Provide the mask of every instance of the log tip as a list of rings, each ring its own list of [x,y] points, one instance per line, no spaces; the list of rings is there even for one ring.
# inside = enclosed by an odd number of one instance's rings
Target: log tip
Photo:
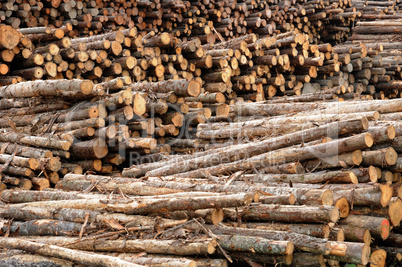
[[[373,266],[384,267],[386,263],[386,258],[387,254],[385,250],[381,249],[379,249],[377,250],[372,252],[370,258],[370,265]]]
[[[285,253],[286,255],[290,255],[293,254],[294,250],[294,245],[293,243],[289,241],[289,243],[288,241],[285,249]]]
[[[367,265],[369,263],[371,250],[370,246],[369,246],[366,244],[365,244],[362,249],[361,256],[361,261],[362,265]]]
[[[198,81],[194,80],[191,80],[188,84],[187,91],[190,96],[197,97],[201,92],[201,85]]]
[[[332,206],[334,202],[333,194],[331,190],[325,190],[322,195],[322,205]]]
[[[90,94],[92,91],[94,87],[94,83],[93,85],[92,81],[88,80],[85,80],[81,82],[80,88],[82,93],[86,95]]]
[[[330,221],[335,223],[339,220],[340,216],[340,211],[337,207],[333,207],[330,213]]]
[[[367,146],[368,147],[372,147],[373,143],[374,143],[374,139],[372,135],[370,133],[366,133],[364,137],[365,137],[365,143]]]
[[[20,36],[19,32],[12,27],[8,25],[4,25],[0,26],[0,46],[2,46],[7,49],[11,50],[17,46],[20,41]]]
[[[290,205],[294,205],[296,201],[296,199],[294,195],[295,194],[291,194],[289,197],[289,203]]]
[[[343,197],[337,200],[336,199],[335,208],[336,206],[339,210],[340,214],[340,218],[345,218],[349,215],[350,209],[350,205],[346,198]]]
[[[390,202],[393,195],[393,188],[390,186],[386,184],[382,184],[384,185],[380,185],[381,195],[381,203],[382,207],[386,207],[389,203]]]
[[[221,221],[222,222],[224,218],[224,213],[222,209],[216,209],[212,211],[211,218],[212,222],[214,225],[218,225]]]

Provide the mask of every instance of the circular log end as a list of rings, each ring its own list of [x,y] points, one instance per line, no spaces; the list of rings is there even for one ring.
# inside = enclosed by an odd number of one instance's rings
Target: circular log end
[[[331,231],[329,230],[331,229],[329,225],[323,225],[322,230],[323,234],[323,238],[327,239],[329,236]]]
[[[339,220],[340,216],[340,209],[336,207],[333,207],[330,213],[330,221],[335,223]]]
[[[259,202],[260,198],[260,195],[257,191],[255,194],[254,192],[253,198],[253,202]]]
[[[101,118],[98,118],[97,121],[97,125],[100,129],[101,128],[105,126],[105,119]]]
[[[367,147],[371,147],[372,146],[374,142],[374,138],[373,137],[370,133],[366,133],[365,136],[365,145],[366,143]]]
[[[294,251],[294,245],[293,243],[289,241],[289,243],[288,241],[285,249],[285,254],[288,255],[292,255]]]
[[[358,166],[359,165],[360,165],[363,159],[362,155],[362,151],[361,150],[357,150],[352,153],[352,158],[353,164]]]
[[[223,221],[224,217],[224,213],[222,209],[215,209],[212,213],[211,218],[212,222],[214,225],[218,225],[219,223]]]
[[[367,130],[369,126],[369,124],[368,120],[366,116],[363,116],[361,119],[364,131],[365,130]]]
[[[343,242],[345,240],[344,231],[345,230],[341,229],[337,232],[336,239],[337,237],[337,241],[341,241]]]
[[[390,125],[387,129],[387,135],[390,140],[393,140],[395,138],[396,134],[395,127],[392,125]]]
[[[93,161],[93,167],[95,171],[100,171],[102,168],[102,161],[99,159],[97,159]]]
[[[65,151],[68,151],[70,148],[72,144],[72,142],[66,141],[64,141],[62,145],[62,149]]]
[[[353,184],[357,184],[359,183],[358,180],[357,176],[351,171],[349,174],[350,180]]]
[[[30,167],[30,169],[35,170],[36,170],[40,167],[38,166],[40,165],[38,160],[34,158],[30,158],[28,161],[28,163]]]
[[[379,249],[371,253],[370,260],[370,266],[383,267],[385,266],[386,259],[386,255],[387,255],[386,251],[382,249]]]
[[[393,191],[392,187],[386,184],[382,184],[384,185],[380,185],[380,189],[382,193],[381,198],[381,203],[382,207],[386,207],[389,203],[393,195]]]
[[[381,223],[380,226],[380,234],[382,239],[385,240],[388,238],[390,231],[390,223],[388,219],[384,218]]]
[[[34,71],[34,77],[38,79],[41,79],[42,78],[44,74],[44,70],[40,67],[36,67]]]
[[[108,151],[107,143],[102,139],[97,139],[94,143],[93,148],[95,156],[99,159],[105,157],[107,155]]]
[[[117,56],[118,55],[122,52],[122,46],[119,42],[115,41],[113,41],[111,45],[111,50],[113,54]]]
[[[157,146],[157,140],[152,138],[149,142],[149,149],[151,149],[151,150],[156,148]]]
[[[161,34],[160,38],[163,44],[166,45],[170,44],[171,40],[170,34],[166,32],[165,32]]]
[[[393,226],[395,227],[399,226],[402,219],[402,200],[399,198],[395,199],[397,200],[389,204],[388,213],[388,215]]]
[[[376,121],[379,119],[380,115],[378,111],[375,111],[373,114],[373,119]]]
[[[252,194],[246,194],[244,197],[243,201],[244,205],[248,205],[247,206],[251,204],[254,198],[254,195]]]
[[[99,116],[99,111],[97,107],[93,107],[89,109],[88,114],[89,112],[89,117],[91,118],[95,118]]]
[[[217,93],[216,96],[216,100],[218,103],[222,103],[225,102],[226,98],[225,97],[222,93]]]
[[[35,55],[34,56],[33,61],[34,61],[36,65],[40,66],[44,64],[44,58],[41,54],[37,54]]]
[[[362,265],[367,265],[369,261],[370,257],[371,250],[369,245],[365,244],[362,249],[361,258]]]
[[[295,194],[292,194],[290,195],[288,201],[289,199],[289,204],[292,205],[294,205],[296,201],[296,199],[294,195]]]
[[[207,253],[210,254],[214,254],[216,250],[216,241],[214,242],[210,242],[207,247]]]
[[[371,235],[369,230],[367,229],[366,228],[363,236],[363,242],[368,245],[370,245],[371,241]]]
[[[369,166],[368,171],[370,177],[370,181],[372,182],[376,182],[380,177],[381,173],[380,174],[377,172],[377,168],[373,166]]]
[[[83,94],[87,95],[91,93],[94,87],[94,83],[93,85],[92,81],[88,80],[83,80],[85,81],[82,81],[80,85],[80,89]]]
[[[61,169],[61,163],[58,157],[52,157],[49,161],[48,165],[50,170],[54,172],[56,172]]]
[[[333,194],[331,190],[325,190],[322,195],[322,205],[332,206],[334,202]]]
[[[340,214],[340,218],[345,218],[349,215],[350,209],[350,205],[346,198],[342,197],[336,201],[335,206],[336,207],[339,209]]]
[[[46,151],[44,155],[44,158],[48,158],[53,157],[53,153],[50,151]]]
[[[12,49],[17,46],[20,41],[20,36],[19,32],[12,27],[8,25],[3,25],[1,26],[0,27],[0,45],[7,49],[13,50]]]
[[[398,157],[398,155],[394,148],[392,147],[388,147],[385,154],[385,162],[389,165],[395,165],[397,161]]]
[[[187,93],[191,96],[195,97],[199,96],[199,95],[201,91],[201,85],[198,81],[192,80],[188,82]]]

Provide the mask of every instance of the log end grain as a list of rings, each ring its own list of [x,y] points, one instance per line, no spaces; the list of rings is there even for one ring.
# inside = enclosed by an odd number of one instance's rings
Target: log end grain
[[[370,267],[384,267],[386,263],[386,258],[387,254],[385,250],[381,249],[379,249],[373,252],[372,253],[370,257]]]
[[[393,147],[388,147],[385,154],[385,161],[387,165],[391,166],[396,164],[398,158],[398,154],[397,153]]]
[[[20,41],[20,36],[19,32],[12,27],[8,25],[1,25],[0,28],[0,48],[12,49],[17,46]]]
[[[91,81],[87,80],[85,80],[81,82],[80,87],[81,92],[85,95],[87,95],[91,93],[94,87],[94,85]]]
[[[353,184],[358,184],[358,179],[356,175],[356,174],[351,171],[349,174],[350,180]]]
[[[133,98],[133,106],[134,112],[135,114],[140,116],[144,114],[146,111],[146,101],[144,97],[139,94],[135,94]]]
[[[334,199],[333,194],[331,190],[325,190],[322,195],[322,205],[332,206],[334,202]]]
[[[287,242],[287,244],[285,250],[285,254],[288,255],[292,255],[294,251],[294,244],[291,242]]]
[[[390,202],[393,195],[393,191],[392,187],[386,184],[382,185],[380,185],[380,189],[382,193],[381,198],[381,203],[382,207],[386,207],[389,203]]]
[[[340,212],[339,208],[335,207],[334,206],[330,213],[330,221],[335,223],[339,220],[340,216]]]
[[[352,161],[354,165],[358,166],[362,163],[363,159],[362,152],[361,150],[357,150],[352,153]]]
[[[343,197],[335,201],[335,207],[337,207],[339,209],[340,213],[340,218],[345,218],[349,215],[350,211],[350,205],[346,198]]]
[[[368,147],[372,147],[373,143],[374,143],[374,139],[372,135],[370,133],[366,133],[364,139],[365,137],[365,143],[367,146]]]
[[[212,212],[211,217],[212,222],[214,225],[218,225],[221,221],[222,222],[224,218],[224,213],[222,209],[216,209]]]
[[[198,81],[194,80],[190,80],[187,87],[187,92],[189,96],[198,97],[201,92],[201,85]]]
[[[389,204],[388,211],[388,215],[393,226],[395,227],[399,226],[402,219],[402,200],[399,198],[398,198],[394,201],[393,201]]]

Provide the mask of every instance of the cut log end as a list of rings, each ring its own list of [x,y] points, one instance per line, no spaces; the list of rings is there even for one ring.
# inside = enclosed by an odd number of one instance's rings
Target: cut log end
[[[17,46],[20,41],[20,36],[19,32],[12,27],[8,25],[4,25],[0,26],[0,48],[4,48],[9,49],[11,50]]]
[[[294,250],[294,244],[292,242],[288,242],[285,249],[285,254],[288,255],[292,255]]]
[[[336,207],[335,207],[331,210],[330,214],[330,218],[331,222],[333,222],[335,223],[339,220],[340,216],[340,210]]]
[[[332,206],[334,202],[333,194],[331,190],[325,190],[323,194],[322,195],[322,205]]]
[[[294,205],[296,201],[296,199],[294,195],[295,194],[291,194],[289,197],[289,203],[290,205]]]
[[[386,251],[382,249],[375,250],[377,251],[372,252],[370,259],[370,267],[384,267],[385,265],[386,259],[386,255],[387,255]]]
[[[358,166],[362,163],[363,159],[362,152],[361,150],[357,150],[352,153],[352,160],[354,164],[354,165]]]
[[[81,82],[80,88],[82,93],[86,95],[90,94],[92,92],[94,85],[91,81],[87,80],[85,80]]]
[[[388,185],[385,184],[380,186],[380,189],[382,193],[381,198],[381,203],[382,207],[386,207],[389,203],[393,195],[393,188]]]
[[[350,179],[350,181],[354,184],[358,184],[358,179],[356,175],[352,171],[349,173]]]
[[[201,91],[201,85],[198,81],[194,80],[192,80],[188,83],[187,92],[190,96],[196,97],[199,96],[199,95]]]
[[[396,200],[389,204],[388,213],[388,215],[393,226],[395,227],[399,226],[402,219],[402,200],[399,198],[396,199]]]
[[[366,229],[363,236],[363,241],[365,244],[370,245],[371,243],[371,234],[369,230],[367,229]]]
[[[335,207],[337,207],[339,209],[340,213],[340,218],[345,218],[349,215],[350,211],[350,205],[346,198],[343,197],[339,199],[335,202]]]
[[[388,219],[383,219],[383,222],[382,220],[380,227],[381,231],[380,235],[381,233],[381,238],[384,240],[388,238],[390,231],[390,223]]]
[[[374,139],[372,135],[370,133],[366,133],[365,136],[365,142],[367,146],[368,147],[372,147],[373,143],[374,143]]]
[[[106,156],[108,152],[108,147],[106,142],[102,139],[97,139],[94,143],[94,148],[93,146],[94,152],[97,158],[102,158]]]
[[[367,265],[369,263],[371,250],[370,247],[366,243],[362,249],[361,258],[362,265]]]
[[[212,213],[211,218],[212,222],[214,225],[218,225],[219,223],[223,221],[224,217],[224,213],[222,209],[215,209]]]
[[[385,162],[390,166],[395,165],[397,161],[398,157],[398,155],[394,148],[390,147],[388,148],[387,149],[385,155]]]

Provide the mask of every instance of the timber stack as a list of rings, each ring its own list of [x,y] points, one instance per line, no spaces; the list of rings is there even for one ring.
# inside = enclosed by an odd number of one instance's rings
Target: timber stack
[[[65,266],[77,264],[103,266],[226,266],[232,263],[302,266],[341,266],[346,263],[379,266],[402,261],[402,100],[401,53],[399,39],[401,12],[397,1],[236,0],[170,1],[148,0],[125,1],[87,0],[10,0],[0,3],[0,201],[0,243],[2,259],[29,262],[48,262]]]

